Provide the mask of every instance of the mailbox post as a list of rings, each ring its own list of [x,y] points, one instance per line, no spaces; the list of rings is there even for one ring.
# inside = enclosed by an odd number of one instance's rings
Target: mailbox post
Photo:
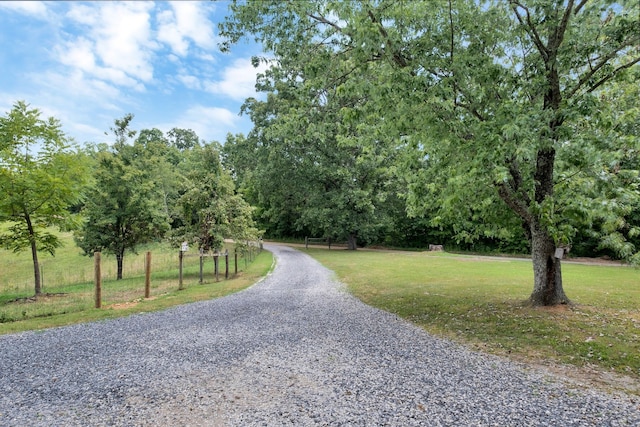
[[[184,289],[183,284],[183,262],[184,252],[188,252],[189,248],[188,242],[184,241],[185,242],[182,242],[179,254],[179,290],[183,290]]]

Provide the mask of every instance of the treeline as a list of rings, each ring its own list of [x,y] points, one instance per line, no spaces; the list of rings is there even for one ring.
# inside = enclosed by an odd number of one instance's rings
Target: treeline
[[[78,246],[89,256],[98,251],[114,254],[117,261],[117,278],[121,280],[123,261],[126,253],[147,242],[168,240],[178,247],[183,240],[204,251],[221,249],[225,239],[233,239],[240,245],[260,237],[252,217],[254,211],[236,190],[231,175],[223,166],[221,159],[221,146],[215,142],[205,143],[192,130],[175,128],[165,134],[157,129],[132,130],[132,114],[116,119],[111,130],[112,142],[78,147],[62,132],[60,123],[54,118],[44,119],[38,110],[30,108],[25,102],[17,102],[9,113],[0,119],[0,221],[9,223],[0,230],[0,244],[13,251],[31,250],[34,266],[35,294],[41,293],[38,253],[44,250],[52,254],[61,243],[50,227],[73,231]]]

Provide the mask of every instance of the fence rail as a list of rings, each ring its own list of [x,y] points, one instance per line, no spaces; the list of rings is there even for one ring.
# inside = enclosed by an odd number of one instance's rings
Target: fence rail
[[[323,245],[321,246],[327,245],[330,250],[331,248],[332,242],[331,238],[321,237],[323,238],[305,237],[305,248],[308,249],[309,245]]]

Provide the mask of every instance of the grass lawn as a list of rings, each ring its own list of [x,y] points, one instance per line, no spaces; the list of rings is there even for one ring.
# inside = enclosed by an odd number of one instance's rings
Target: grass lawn
[[[630,267],[623,267],[562,263],[564,289],[575,305],[550,308],[532,308],[525,303],[534,286],[531,261],[487,258],[429,252],[351,251],[310,248],[306,252],[335,272],[353,294],[366,303],[396,314],[421,326],[431,333],[461,342],[480,350],[537,362],[550,361],[580,366],[593,366],[640,380],[640,271]]]

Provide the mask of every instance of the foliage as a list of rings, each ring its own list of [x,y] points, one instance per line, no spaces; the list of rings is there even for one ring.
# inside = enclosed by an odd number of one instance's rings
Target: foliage
[[[513,240],[513,230],[523,229],[531,245],[535,273],[531,303],[547,305],[566,303],[557,248],[571,243],[579,229],[593,220],[605,199],[609,218],[622,218],[636,200],[635,181],[613,179],[611,171],[617,169],[609,154],[638,143],[633,129],[620,123],[627,120],[623,105],[607,106],[604,94],[614,84],[624,84],[625,77],[637,74],[638,14],[634,2],[586,2],[539,0],[499,2],[397,2],[384,0],[377,2],[280,2],[276,1],[232,2],[232,14],[222,26],[226,47],[250,34],[275,56],[271,72],[289,84],[275,88],[280,96],[294,84],[301,89],[283,100],[303,117],[298,101],[317,92],[319,82],[329,82],[358,102],[341,105],[338,122],[346,124],[336,135],[335,140],[350,139],[354,128],[369,137],[366,146],[371,149],[381,142],[406,155],[397,171],[409,183],[408,206],[411,215],[431,215],[431,225],[452,228],[461,243],[489,237]],[[620,220],[602,219],[608,245],[631,259],[637,250],[625,242],[625,235],[617,231]],[[312,116],[319,105],[306,102],[306,116]]]
[[[174,239],[178,241],[187,241],[196,243],[199,249],[204,251],[217,250],[223,247],[224,239],[230,238],[241,244],[246,241],[258,239],[259,231],[255,228],[252,216],[252,209],[236,191],[231,176],[222,166],[220,155],[220,148],[216,143],[202,146],[196,146],[187,152],[185,161],[182,167],[183,180],[181,181],[177,203],[180,214],[181,226],[174,231]]]
[[[133,116],[129,114],[122,118],[115,120],[115,126],[112,130],[116,137],[113,147],[101,147],[95,154],[97,163],[95,172],[95,184],[90,193],[83,211],[86,220],[81,231],[76,234],[77,243],[88,256],[99,251],[115,254],[118,266],[118,279],[122,279],[122,268],[125,251],[135,251],[139,244],[160,239],[169,228],[167,212],[163,207],[164,197],[152,179],[159,170],[149,167],[148,160],[140,156],[138,147],[127,144],[128,139],[134,137],[136,132],[128,128]]]
[[[0,215],[0,221],[10,221],[10,226],[0,234],[0,245],[15,252],[30,248],[32,254],[35,288],[35,295],[41,294],[41,284],[38,259],[38,252],[43,250],[53,255],[61,243],[58,237],[47,228],[53,226],[63,229],[71,229],[79,225],[76,219],[67,209],[81,200],[84,188],[88,181],[88,170],[81,156],[73,152],[73,147],[61,129],[60,123],[55,118],[43,119],[39,110],[30,108],[25,102],[18,101],[6,116],[0,118]]]
[[[142,129],[134,142],[132,151],[138,168],[147,172],[145,178],[155,189],[164,214],[169,220],[172,227],[179,227],[179,213],[177,209],[177,200],[179,196],[179,183],[182,177],[179,171],[179,166],[184,160],[184,154],[171,138],[164,135],[162,131],[155,129]],[[174,128],[168,134],[183,132],[183,130]],[[178,145],[183,146],[180,142]]]
[[[273,66],[261,79],[259,86],[267,95],[267,101],[248,100],[244,107],[254,121],[254,128],[247,138],[230,138],[225,145],[226,158],[233,166],[237,178],[241,180],[260,209],[258,213],[273,234],[308,234],[348,241],[350,249],[355,249],[357,241],[364,243],[381,240],[382,233],[389,227],[398,188],[385,164],[393,163],[394,154],[389,148],[390,139],[346,119],[345,114],[369,114],[363,85],[374,85],[379,82],[368,75],[368,81],[352,86],[341,74],[349,75],[350,63],[334,61],[332,73],[321,72],[330,53],[318,50],[315,55],[309,55],[302,61],[287,68]]]

